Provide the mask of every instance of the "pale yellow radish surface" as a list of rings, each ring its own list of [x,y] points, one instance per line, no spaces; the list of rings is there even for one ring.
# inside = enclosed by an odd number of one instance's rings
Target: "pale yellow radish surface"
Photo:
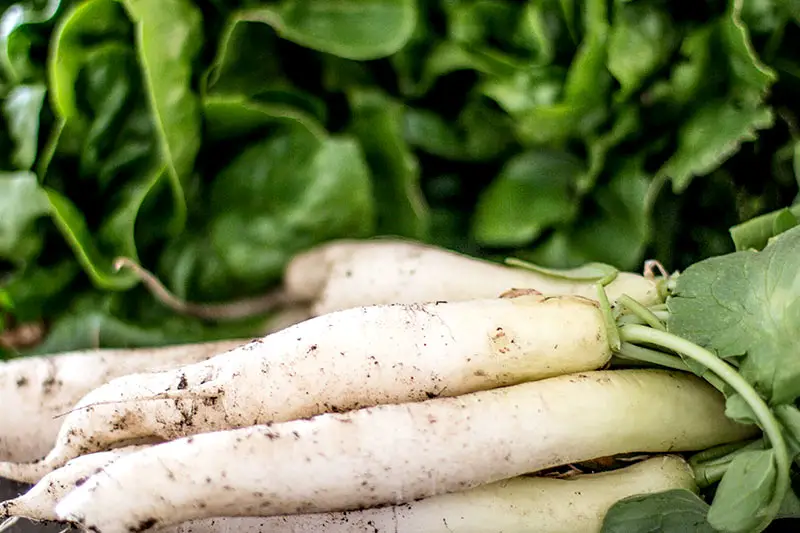
[[[416,499],[463,490],[556,466],[627,452],[659,453],[697,450],[754,436],[758,428],[738,424],[725,416],[723,395],[702,380],[688,373],[641,369],[591,372],[558,376],[540,381],[423,402],[377,406],[341,414],[326,414],[303,420],[198,435],[155,446],[117,460],[64,498],[57,507],[58,516],[105,533],[115,533],[220,516],[261,516],[339,511],[410,502]]]
[[[187,522],[163,529],[159,533],[361,533],[366,531],[376,533],[599,533],[607,510],[617,501],[627,497],[676,489],[697,490],[692,470],[684,460],[677,456],[657,456],[618,470],[594,474],[584,474],[566,479],[528,476],[522,476],[485,485],[464,491],[439,495],[400,505],[341,512],[275,516],[271,517],[235,517],[207,519]]]
[[[89,350],[23,358],[0,362],[0,450],[0,460],[19,462],[33,461],[44,457],[53,446],[63,420],[60,416],[67,412],[87,393],[117,377],[138,372],[163,370],[203,360],[246,343],[250,339],[238,339],[196,344],[179,345],[155,348]]]
[[[40,521],[56,521],[55,507],[59,500],[70,491],[81,484],[90,476],[120,457],[143,448],[142,446],[130,446],[109,451],[83,455],[71,460],[61,467],[48,474],[26,492],[16,498],[0,503],[0,519],[11,517],[17,517]]]
[[[545,298],[534,294],[510,298],[496,298],[463,302],[375,306],[346,310],[305,321],[208,360],[167,372],[122,377],[89,393],[65,419],[55,447],[43,462],[20,465],[0,462],[0,476],[32,483],[72,457],[118,445],[171,439],[202,432],[291,420],[329,412],[340,412],[372,405],[418,401],[438,396],[451,396],[605,366],[611,356],[601,312],[595,302],[572,296]]]
[[[408,303],[432,301],[455,301],[495,297],[511,289],[533,289],[546,294],[570,294],[593,298],[597,297],[593,281],[570,281],[556,278],[520,268],[477,259],[440,248],[412,241],[393,239],[375,239],[371,240],[343,240],[327,243],[296,256],[287,267],[284,280],[285,289],[293,298],[311,302],[311,309],[316,315],[358,306],[388,303]],[[652,305],[660,300],[655,282],[633,273],[622,272],[605,289],[612,303],[622,294],[627,294],[644,305]]]

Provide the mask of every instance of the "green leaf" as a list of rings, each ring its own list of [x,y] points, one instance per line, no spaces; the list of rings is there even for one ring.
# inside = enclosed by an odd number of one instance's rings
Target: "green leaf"
[[[762,512],[771,500],[777,475],[775,464],[774,451],[770,450],[750,450],[742,452],[734,458],[718,486],[707,516],[708,521],[714,528],[728,532],[746,532],[759,525],[763,520]]]
[[[219,41],[215,59],[204,76],[201,88],[201,94],[229,94],[250,97],[271,87],[287,85],[280,62],[280,56],[276,53],[277,37],[272,27],[260,21],[247,20],[249,15],[247,11],[234,13],[227,22]]]
[[[404,114],[404,137],[407,143],[428,153],[447,159],[458,161],[485,161],[497,157],[510,147],[513,141],[512,124],[507,116],[491,108],[482,99],[473,99],[465,106],[457,119],[449,122],[430,110],[409,107]]]
[[[369,172],[358,144],[349,137],[331,137],[321,140],[302,129],[294,126],[249,146],[215,178],[210,204],[219,207],[211,213],[210,236],[212,245],[230,275],[250,287],[265,287],[278,279],[286,263],[293,254],[314,244],[333,238],[364,237],[373,233],[375,212]],[[237,210],[230,210],[230,205],[237,205]]]
[[[678,148],[664,165],[659,172],[672,180],[674,192],[679,193],[686,189],[694,176],[702,176],[715,170],[732,155],[737,152],[743,142],[755,140],[757,130],[772,127],[774,119],[772,111],[767,107],[753,108],[741,108],[728,101],[721,101],[706,104],[702,107],[682,125],[678,131]]]
[[[44,341],[26,355],[41,355],[69,351],[102,348],[118,348],[159,346],[235,338],[245,338],[263,334],[261,324],[249,322],[229,323],[217,326],[208,324],[198,319],[174,315],[164,315],[145,320],[132,320],[124,315],[125,310],[131,306],[131,301],[122,298],[123,294],[93,293],[84,293],[74,301],[70,309],[56,320]]]
[[[608,69],[621,85],[620,100],[626,99],[641,87],[647,78],[651,76],[667,62],[676,42],[676,33],[669,13],[650,3],[629,3],[616,6],[615,14],[609,37],[608,52]]]
[[[365,60],[381,58],[396,52],[408,42],[414,30],[417,14],[415,0],[329,0],[322,2],[315,0],[283,0],[273,7],[261,7],[247,10],[245,15],[248,20],[264,22],[271,25],[281,37],[311,49],[350,59]]]
[[[791,458],[795,461],[800,460],[800,409],[794,405],[785,404],[774,407],[773,411],[783,430],[784,436],[786,443],[789,448]]]
[[[777,72],[760,61],[752,44],[747,26],[741,21],[741,11],[745,0],[730,0],[729,5],[729,10],[721,26],[723,42],[726,47],[732,84],[732,92],[734,96],[755,105],[760,104],[769,88],[777,79]]]
[[[79,73],[86,59],[87,54],[99,43],[126,37],[130,30],[130,25],[121,6],[114,0],[87,0],[73,6],[59,21],[52,37],[52,48],[48,62],[48,84],[51,104],[55,113],[66,121],[82,119],[76,102],[77,98],[76,85]]]
[[[63,310],[59,301],[64,299],[70,284],[80,272],[80,267],[73,259],[69,258],[51,267],[43,267],[32,263],[26,268],[17,271],[4,279],[0,291],[0,295],[4,294],[14,304],[11,313],[19,323],[23,323],[56,316]],[[0,308],[5,307],[0,301]]]
[[[171,230],[177,232],[183,229],[186,218],[186,202],[184,190],[191,176],[201,140],[201,121],[199,100],[192,90],[193,64],[200,51],[203,42],[201,13],[191,0],[118,0],[123,3],[130,19],[134,22],[136,29],[136,47],[142,68],[152,112],[155,118],[162,156],[166,164],[173,191],[174,213]]]
[[[323,138],[328,134],[313,117],[302,111],[287,105],[272,105],[239,97],[219,96],[209,96],[203,100],[204,124],[209,140],[214,141],[230,140],[247,137],[252,134],[264,131],[279,124],[292,125],[300,125],[318,138]]]
[[[789,208],[785,208],[753,218],[730,228],[729,232],[734,243],[737,251],[749,249],[759,250],[763,248],[771,238],[797,225],[800,221],[800,204]]]
[[[119,256],[125,256],[135,260],[138,258],[134,236],[135,224],[142,204],[150,192],[166,173],[165,168],[157,168],[148,175],[143,176],[140,180],[128,183],[119,193],[109,217],[103,221],[96,238],[92,234],[84,216],[68,198],[54,190],[47,190],[47,196],[50,202],[54,221],[92,281],[99,288],[109,290],[127,290],[139,281],[130,271],[117,272],[113,266],[114,259]]]
[[[536,68],[538,69],[521,70],[510,76],[503,77],[495,76],[489,77],[479,85],[480,92],[496,102],[511,115],[517,115],[541,106],[550,106],[557,102],[563,83],[561,70],[556,68]]]
[[[704,100],[715,93],[706,91],[721,77],[715,73],[717,67],[712,59],[713,44],[715,36],[715,25],[705,25],[689,30],[683,39],[680,48],[680,58],[674,62],[668,79],[655,81],[653,85],[647,92],[647,98],[655,103],[667,103],[668,112],[676,113],[698,101]]]
[[[684,489],[676,489],[663,492],[629,497],[614,504],[607,513],[603,522],[601,533],[717,533],[706,520],[708,505],[691,491]]]
[[[16,84],[40,78],[39,65],[33,64],[31,50],[36,39],[32,30],[33,26],[44,25],[52,20],[58,12],[62,0],[48,0],[44,2],[5,2],[4,10],[0,19],[0,64],[7,78]]]
[[[529,146],[543,144],[563,143],[572,138],[581,138],[591,135],[608,116],[607,98],[610,91],[612,78],[606,67],[608,42],[608,25],[605,2],[601,0],[589,0],[586,6],[586,34],[571,63],[564,82],[562,97],[559,102],[549,105],[533,107],[515,116],[517,136],[521,142]]]
[[[22,171],[10,173],[0,173],[0,258],[11,261],[21,263],[28,260],[38,253],[42,246],[41,236],[33,229],[33,224],[36,219],[47,215],[50,211],[50,205],[44,191],[40,187],[36,177],[33,173]]]
[[[34,164],[38,148],[39,136],[40,115],[44,102],[46,91],[46,86],[39,84],[35,85],[21,85],[14,88],[10,91],[3,103],[3,112],[7,119],[9,134],[14,141],[15,147],[11,155],[11,162],[20,170],[30,170]]]
[[[635,133],[641,124],[638,108],[628,105],[619,110],[614,123],[609,131],[599,135],[592,135],[587,139],[589,168],[578,182],[578,191],[585,193],[592,190],[600,176],[606,169],[606,162],[609,152],[629,136]]]
[[[581,160],[566,152],[540,149],[528,151],[510,160],[481,196],[476,207],[472,229],[475,240],[481,245],[500,247],[512,246],[517,247],[530,243],[555,223],[568,223],[577,213],[578,206],[574,192],[574,185],[579,176],[586,170]]]
[[[795,227],[774,238],[762,251],[741,251],[704,260],[689,267],[678,277],[673,295],[667,300],[670,313],[668,324],[669,331],[716,352],[721,357],[742,357],[739,372],[773,405],[794,401],[800,394],[800,362],[795,355],[797,346],[800,342],[800,278],[796,274],[800,266],[800,227]]]
[[[587,200],[581,215],[571,226],[560,226],[528,255],[533,261],[561,268],[576,267],[588,262],[600,262],[610,264],[622,269],[631,270],[638,268],[651,237],[651,223],[646,201],[651,177],[643,169],[643,157],[637,156],[609,169],[611,180],[595,188],[591,198]]]
[[[744,424],[758,424],[758,418],[755,414],[750,406],[744,398],[737,392],[726,393],[726,406],[725,413],[727,417]],[[695,362],[691,365],[689,361],[685,361],[692,366],[694,366],[693,370],[695,370],[698,375],[702,375],[707,369]],[[699,366],[699,371],[696,370]]]
[[[352,132],[358,139],[363,150],[372,175],[373,190],[376,197],[377,229],[378,233],[427,240],[429,228],[429,215],[426,201],[420,188],[420,171],[418,161],[403,138],[403,122],[404,106],[376,92],[358,91],[349,95],[353,113]]]

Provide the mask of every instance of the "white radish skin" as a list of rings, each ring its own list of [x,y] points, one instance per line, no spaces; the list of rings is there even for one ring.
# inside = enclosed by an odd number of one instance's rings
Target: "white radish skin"
[[[640,369],[591,372],[560,376],[519,385],[415,403],[385,405],[339,414],[329,413],[308,419],[198,435],[150,447],[116,461],[65,497],[55,509],[59,517],[100,533],[141,531],[197,519],[225,516],[261,516],[340,511],[403,503],[440,494],[459,491],[552,467],[627,452],[657,453],[696,450],[753,436],[757,428],[736,423],[724,415],[724,399],[717,390],[691,374]]]
[[[345,411],[371,405],[420,401],[435,396],[451,396],[605,366],[611,356],[601,312],[594,302],[578,297],[545,297],[530,295],[463,302],[379,306],[351,309],[311,319],[200,363],[166,372],[125,376],[89,393],[65,420],[54,450],[40,463],[23,464],[0,463],[0,476],[31,483],[72,457],[126,443],[163,441],[197,433],[304,418],[327,412]]]
[[[50,473],[43,478],[27,492],[16,498],[0,503],[0,519],[12,517],[17,517],[40,521],[58,521],[55,511],[56,504],[69,492],[81,484],[92,475],[124,455],[143,449],[143,446],[131,446],[109,451],[85,455],[72,459],[60,468]]]
[[[34,461],[44,456],[53,446],[63,420],[59,417],[75,405],[84,395],[116,377],[138,372],[162,370],[200,361],[247,343],[251,339],[241,339],[153,348],[88,350],[15,359],[0,363],[0,395],[2,402],[0,413],[0,460],[18,462]]]
[[[435,496],[401,505],[340,512],[260,517],[234,517],[197,520],[162,529],[158,533],[361,533],[367,531],[374,533],[484,533],[491,531],[510,533],[599,533],[607,510],[616,502],[626,497],[675,489],[697,490],[692,470],[684,460],[677,456],[657,456],[618,470],[594,474],[584,474],[565,479],[528,476],[521,476],[462,491]]]
[[[432,301],[456,301],[494,297],[514,288],[533,289],[545,294],[572,294],[594,299],[597,294],[593,282],[573,281],[555,278],[521,268],[507,266],[471,257],[417,242],[397,239],[376,239],[372,240],[339,240],[324,244],[296,256],[287,267],[284,277],[284,288],[290,296],[300,301],[312,302],[312,311],[316,315],[359,306],[390,303],[408,303]],[[625,293],[645,306],[660,302],[656,282],[632,273],[620,272],[616,279],[605,288],[611,303]]]

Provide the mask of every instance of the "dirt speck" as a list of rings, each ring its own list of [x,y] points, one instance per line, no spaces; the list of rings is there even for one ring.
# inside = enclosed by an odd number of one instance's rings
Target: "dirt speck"
[[[143,532],[152,528],[157,524],[157,520],[154,518],[150,518],[140,522],[138,525],[130,527],[129,530],[132,533],[138,533]]]

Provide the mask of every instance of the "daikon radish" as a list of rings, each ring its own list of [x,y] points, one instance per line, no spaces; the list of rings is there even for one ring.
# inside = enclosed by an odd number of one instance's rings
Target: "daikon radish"
[[[316,315],[359,306],[389,303],[413,303],[431,301],[456,301],[494,297],[514,288],[534,289],[545,294],[568,294],[596,298],[595,280],[580,281],[558,278],[522,268],[503,265],[470,257],[444,249],[412,241],[393,239],[374,239],[370,240],[337,240],[319,246],[296,256],[287,267],[284,278],[284,288],[290,300],[311,302],[311,310]],[[634,273],[621,272],[606,288],[608,297],[612,303],[622,294],[626,294],[645,306],[660,302],[656,282]]]
[[[68,461],[65,465],[42,478],[38,483],[25,493],[16,498],[0,503],[0,519],[13,518],[24,518],[36,521],[56,521],[55,506],[67,493],[84,482],[87,478],[112,462],[125,455],[144,448],[141,446],[131,446],[108,451],[84,455]]]
[[[71,458],[115,446],[163,441],[203,432],[277,422],[374,405],[419,401],[438,396],[453,396],[605,366],[611,357],[602,313],[595,302],[574,296],[546,297],[528,294],[520,296],[462,302],[375,306],[345,310],[306,321],[202,362],[163,372],[124,376],[87,394],[64,420],[55,448],[40,462],[24,464],[0,463],[0,476],[32,483]]]
[[[203,360],[247,343],[251,339],[240,339],[196,344],[178,345],[154,348],[88,350],[14,359],[0,363],[0,395],[2,402],[0,413],[0,460],[18,462],[34,461],[44,456],[54,445],[63,420],[58,417],[69,410],[86,394],[116,377],[138,372],[163,370]]]
[[[627,497],[676,489],[697,491],[692,470],[684,460],[676,455],[654,457],[617,470],[593,474],[582,474],[563,479],[531,476],[521,476],[462,491],[435,496],[400,505],[341,512],[259,517],[234,517],[197,520],[162,529],[158,533],[362,533],[366,531],[373,533],[485,533],[490,530],[508,533],[599,533],[606,513],[615,502]]]
[[[759,432],[755,426],[742,425],[726,417],[724,398],[717,390],[692,374],[672,371],[634,369],[563,375],[535,382],[421,402],[377,406],[339,414],[328,413],[308,419],[202,434],[157,445],[121,458],[66,496],[55,509],[60,518],[101,533],[140,532],[187,521],[222,516],[263,516],[340,511],[408,503],[418,499],[467,489],[560,465],[628,452],[656,453],[697,450],[750,437]]]

